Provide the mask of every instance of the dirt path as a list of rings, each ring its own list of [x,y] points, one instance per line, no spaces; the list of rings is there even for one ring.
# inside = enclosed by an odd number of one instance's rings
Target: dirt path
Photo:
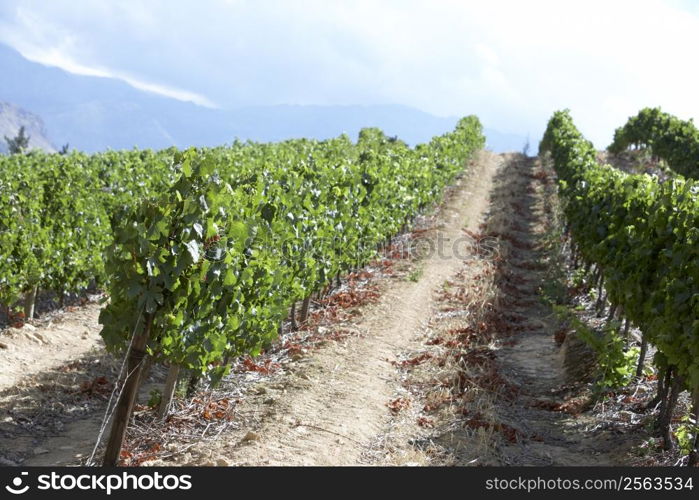
[[[20,328],[9,328],[0,335],[0,340],[5,346],[0,352],[0,465],[64,465],[77,463],[93,445],[99,424],[99,416],[113,379],[114,361],[104,350],[98,322],[100,303],[92,302],[80,307],[71,307],[66,310],[48,315]]]
[[[422,263],[418,282],[403,281],[391,283],[379,303],[364,312],[363,319],[357,326],[361,334],[346,342],[329,345],[300,363],[287,384],[259,388],[269,408],[259,408],[259,399],[238,410],[255,424],[251,428],[224,435],[213,445],[191,449],[195,463],[222,463],[252,465],[350,465],[363,463],[362,454],[390,420],[390,412],[386,406],[394,392],[396,368],[391,364],[402,351],[417,341],[431,314],[434,292],[461,267],[463,255],[469,245],[461,229],[467,227],[475,229],[487,207],[492,178],[500,161],[498,156],[484,151],[463,180],[441,214],[442,222],[436,239],[442,243]],[[192,458],[188,455],[179,459],[185,463]]]
[[[21,328],[9,328],[0,334],[0,371],[0,391],[16,385],[24,379],[30,379],[44,371],[54,369],[89,352],[92,348],[103,345],[99,335],[100,327],[97,321],[99,315],[100,307],[98,303],[91,303],[83,307],[75,307],[68,311],[55,315],[50,319],[36,321],[36,326],[27,323]]]
[[[505,168],[502,172],[510,174],[500,181],[504,189],[511,197],[511,216],[503,231],[504,238],[510,242],[505,274],[510,285],[501,289],[501,299],[514,317],[513,326],[523,332],[497,352],[497,360],[506,379],[519,389],[511,404],[496,404],[496,411],[499,418],[515,427],[522,438],[517,444],[503,447],[500,461],[504,465],[621,465],[630,448],[636,443],[626,435],[616,431],[593,412],[561,411],[561,403],[570,402],[575,393],[566,383],[572,379],[563,360],[567,355],[573,365],[584,365],[591,353],[583,349],[573,352],[575,345],[566,343],[560,348],[556,343],[554,335],[558,327],[551,307],[542,300],[542,289],[550,285],[550,271],[561,264],[552,261],[552,253],[547,247],[546,238],[550,236],[553,215],[550,210],[551,190],[555,190],[555,185],[535,159],[518,160],[515,168]]]
[[[48,466],[53,465],[77,465],[83,463],[92,450],[101,425],[105,407],[119,367],[119,361],[106,352],[100,334],[98,318],[101,307],[98,302],[92,302],[80,307],[73,307],[48,315],[20,328],[10,328],[4,331],[0,339],[6,347],[0,350],[0,465]],[[139,396],[147,400],[149,390],[162,379],[162,369],[153,369]]]

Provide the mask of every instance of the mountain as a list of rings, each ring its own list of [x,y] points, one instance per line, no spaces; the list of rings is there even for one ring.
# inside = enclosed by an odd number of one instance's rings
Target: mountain
[[[490,149],[495,152],[508,152],[513,151],[522,152],[526,144],[529,143],[528,155],[532,155],[536,154],[537,144],[531,142],[528,137],[516,134],[508,133],[503,133],[496,130],[486,128],[484,132],[486,136],[486,148]]]
[[[41,149],[52,152],[56,150],[46,136],[45,128],[42,119],[38,116],[25,110],[14,104],[4,102],[0,102],[0,153],[6,153],[8,149],[4,137],[14,138],[17,134],[21,126],[24,126],[26,133],[29,137],[29,149]]]
[[[117,79],[77,75],[29,61],[9,47],[0,45],[0,65],[4,76],[0,81],[0,100],[12,102],[42,117],[54,144],[69,144],[73,148],[91,152],[109,149],[129,149],[136,147],[159,149],[174,145],[179,147],[220,145],[238,138],[243,140],[274,141],[297,137],[330,138],[345,132],[354,138],[362,127],[378,126],[389,136],[397,136],[411,144],[427,141],[432,137],[451,130],[457,121],[457,117],[439,117],[410,107],[398,105],[348,106],[324,106],[294,105],[252,106],[229,110],[208,108],[136,89]],[[521,150],[524,139],[488,130],[489,146],[496,151],[507,149]]]

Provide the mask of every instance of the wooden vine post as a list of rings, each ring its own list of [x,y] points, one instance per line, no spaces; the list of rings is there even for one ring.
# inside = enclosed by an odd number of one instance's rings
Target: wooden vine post
[[[140,375],[143,365],[143,361],[146,355],[146,347],[149,339],[153,321],[153,314],[146,314],[144,328],[136,332],[127,356],[127,367],[126,378],[116,408],[112,423],[103,461],[103,466],[114,467],[118,465],[121,449],[123,445],[125,434],[133,409],[139,387]]]
[[[26,320],[30,320],[34,318],[36,300],[38,293],[38,285],[33,285],[25,295],[24,312]]]
[[[311,295],[309,294],[304,300],[303,298],[300,314],[300,320],[299,320],[301,324],[305,324],[307,320],[308,316],[309,308],[311,299]]]
[[[172,362],[169,367],[165,382],[164,388],[158,410],[158,418],[162,420],[166,418],[174,395],[180,371],[180,365]]]

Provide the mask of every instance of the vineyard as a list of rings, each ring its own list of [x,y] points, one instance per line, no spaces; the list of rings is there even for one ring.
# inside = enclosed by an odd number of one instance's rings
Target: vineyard
[[[699,413],[699,278],[699,185],[678,176],[662,184],[648,176],[629,175],[596,162],[594,148],[576,129],[568,113],[559,111],[552,118],[540,145],[541,150],[550,152],[560,181],[560,194],[566,219],[566,233],[571,238],[575,264],[594,274],[593,280],[600,290],[605,289],[610,306],[609,319],[618,314],[641,329],[642,337],[635,375],[641,377],[649,344],[657,347],[653,362],[658,371],[658,393],[651,406],[659,405],[658,425],[665,437],[665,445],[671,447],[670,422],[679,393],[687,389],[692,395],[695,420]],[[643,111],[616,133],[612,149],[619,150],[627,143],[649,144],[656,154],[666,155],[674,169],[690,171],[689,167],[680,168],[679,156],[666,143],[672,143],[677,122],[675,118],[657,115],[657,111]],[[599,346],[610,359],[610,369],[615,370],[623,383],[624,350],[615,337],[619,332],[612,332]],[[697,464],[697,436],[689,463]],[[668,125],[667,130],[657,128],[662,121]],[[683,151],[677,138],[676,149]]]
[[[200,375],[221,378],[232,355],[256,354],[277,335],[281,322],[301,299],[300,323],[306,321],[311,293],[329,285],[338,274],[358,268],[375,255],[377,248],[438,197],[473,152],[484,145],[479,122],[474,116],[461,120],[455,131],[413,149],[373,128],[363,130],[356,145],[344,137],[321,143],[303,140],[268,145],[242,144],[211,150],[111,153],[89,157],[34,154],[10,156],[2,165],[3,219],[3,238],[2,301],[13,305],[22,293],[26,295],[23,319],[31,319],[38,290],[55,290],[62,296],[90,282],[108,282],[110,300],[100,316],[107,349],[128,354],[125,382],[105,463],[116,465],[126,424],[133,406],[144,357],[170,362],[173,381],[182,366]]]
[[[684,121],[667,113],[662,112],[659,108],[645,108],[636,116],[630,118],[626,124],[615,131],[614,140],[608,149],[613,153],[619,153],[631,147],[648,149],[655,156],[666,161],[670,168],[677,173],[689,178],[699,179],[699,132],[692,121]]]
[[[699,134],[693,125],[655,109],[645,109],[616,131],[610,155],[641,149],[667,164],[672,173],[664,178],[628,173],[598,162],[596,149],[577,130],[568,111],[556,112],[549,122],[536,159],[520,154],[484,154],[485,137],[477,117],[463,117],[453,131],[413,147],[374,128],[363,129],[355,143],[347,135],[323,141],[299,139],[275,143],[236,142],[223,147],[63,154],[33,152],[0,157],[0,304],[12,335],[42,324],[37,304],[51,302],[56,310],[90,290],[104,293],[99,310],[100,363],[111,368],[84,379],[77,395],[94,399],[95,449],[82,451],[79,462],[94,464],[98,449],[104,465],[310,464],[514,464],[639,463],[639,449],[660,463],[697,464],[699,440],[699,229]],[[10,422],[19,422],[18,403],[32,398],[9,391],[0,393]],[[425,243],[432,251],[420,256],[404,250],[406,244]],[[26,424],[0,428],[12,440]],[[22,422],[44,415],[36,408],[27,410]],[[22,464],[27,457],[18,451],[6,460]],[[215,440],[199,443],[210,429],[218,429]]]

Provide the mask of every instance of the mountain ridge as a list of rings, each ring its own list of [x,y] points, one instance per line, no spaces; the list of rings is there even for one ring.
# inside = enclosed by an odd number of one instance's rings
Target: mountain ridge
[[[69,143],[71,147],[90,152],[112,149],[131,149],[135,147],[158,149],[169,147],[213,146],[232,142],[236,139],[266,142],[301,137],[324,139],[346,133],[354,138],[362,127],[380,127],[388,136],[397,136],[411,144],[429,141],[432,137],[452,130],[459,117],[439,117],[411,107],[396,104],[331,106],[286,104],[249,106],[232,109],[213,109],[136,89],[119,80],[101,77],[76,75],[60,69],[29,61],[12,48],[0,44],[0,65],[8,76],[0,80],[0,100],[10,102],[41,117],[54,145]],[[495,151],[521,149],[525,138],[487,129],[488,145]]]

